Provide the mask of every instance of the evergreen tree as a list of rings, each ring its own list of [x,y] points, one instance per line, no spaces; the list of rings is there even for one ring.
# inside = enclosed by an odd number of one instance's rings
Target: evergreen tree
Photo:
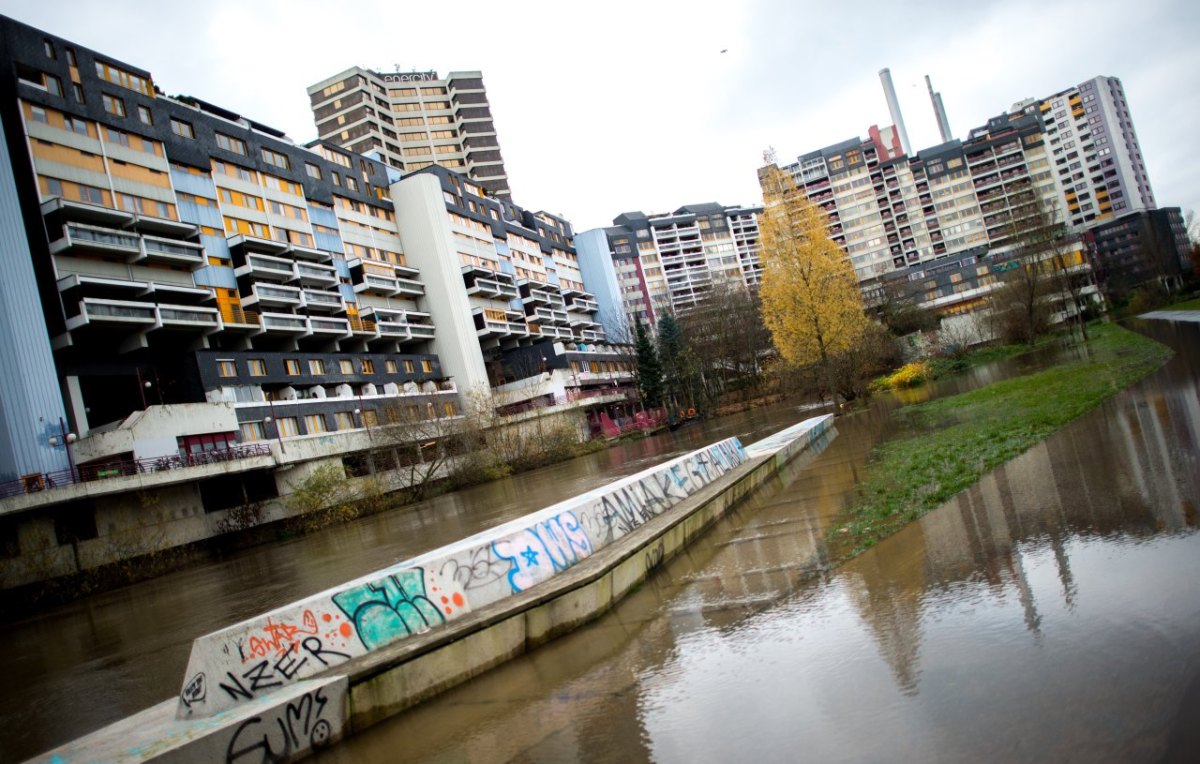
[[[684,364],[685,360],[683,356],[685,347],[682,331],[679,325],[670,313],[665,313],[658,322],[658,354],[661,366],[666,398],[676,407],[685,407],[691,403],[685,391],[686,385]]]
[[[643,326],[639,320],[635,326],[636,335],[637,387],[644,405],[651,408],[662,405],[663,391],[662,371],[659,361],[658,355]]]

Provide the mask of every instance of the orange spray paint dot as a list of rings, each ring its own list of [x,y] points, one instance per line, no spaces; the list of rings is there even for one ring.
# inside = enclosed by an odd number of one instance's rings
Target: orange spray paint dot
[[[441,602],[444,604],[448,604],[450,600],[449,599],[448,597],[444,596],[441,597]]]
[[[464,606],[465,602],[463,595],[460,593],[453,593],[453,599],[454,603],[459,607]]]
[[[326,622],[330,622],[332,619],[331,615],[329,613],[325,613],[323,616],[323,620]]]
[[[446,608],[445,609],[445,613],[448,615],[452,613],[453,612],[452,608],[448,607]]]
[[[352,629],[349,623],[342,623],[339,630],[343,637],[351,637]]]

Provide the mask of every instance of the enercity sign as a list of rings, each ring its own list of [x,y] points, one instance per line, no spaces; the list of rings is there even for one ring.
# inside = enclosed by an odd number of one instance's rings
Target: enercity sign
[[[425,72],[398,73],[390,74],[384,74],[380,75],[382,79],[385,83],[393,83],[414,82],[435,81],[439,79],[436,71],[429,71]]]

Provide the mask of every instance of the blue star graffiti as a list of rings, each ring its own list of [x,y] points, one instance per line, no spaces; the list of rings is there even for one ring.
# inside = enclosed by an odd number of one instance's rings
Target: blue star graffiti
[[[513,592],[520,592],[577,563],[591,554],[593,550],[592,544],[574,513],[569,510],[539,522],[492,544],[495,555],[509,562],[508,581]]]

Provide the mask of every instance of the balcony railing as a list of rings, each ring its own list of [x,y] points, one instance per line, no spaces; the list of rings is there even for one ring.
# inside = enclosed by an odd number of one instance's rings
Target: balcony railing
[[[0,498],[36,493],[79,483],[92,482],[113,478],[168,471],[190,467],[225,463],[260,456],[270,456],[271,450],[270,445],[265,443],[252,443],[192,454],[94,462],[67,470],[25,475],[20,479],[0,483]]]

